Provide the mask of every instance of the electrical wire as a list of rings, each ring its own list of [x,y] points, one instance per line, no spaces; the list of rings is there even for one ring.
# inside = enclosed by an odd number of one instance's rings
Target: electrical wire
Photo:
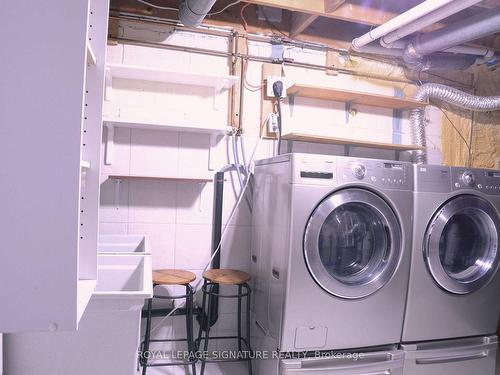
[[[260,90],[264,87],[264,84],[258,85],[254,85],[249,83],[247,79],[247,72],[249,63],[248,58],[241,56],[242,61],[243,77],[243,82],[246,89],[252,92],[256,92]],[[244,31],[247,31],[248,24],[244,15],[244,11],[251,3],[247,3],[241,7],[240,12],[240,18],[243,24]],[[245,48],[246,48],[245,52],[248,57],[249,51],[248,35],[244,36],[245,42]]]
[[[469,156],[471,152],[471,148],[468,142],[465,138],[461,132],[455,125],[443,109],[439,107],[437,107],[444,115],[448,121],[452,126],[454,130],[455,130],[466,146],[468,151]]]
[[[178,9],[177,8],[169,7],[162,6],[154,4],[144,0],[136,0],[136,1],[145,5],[151,6],[151,7],[159,9],[166,10],[178,11]]]
[[[238,0],[229,4],[223,8],[221,10],[209,13],[206,15],[209,16],[216,15],[221,13],[225,11],[229,8],[237,4],[242,2],[242,0]]]
[[[282,134],[282,119],[281,102],[281,98],[277,98],[276,101],[277,110],[278,114],[278,136],[277,149],[277,153],[279,156],[281,152]]]

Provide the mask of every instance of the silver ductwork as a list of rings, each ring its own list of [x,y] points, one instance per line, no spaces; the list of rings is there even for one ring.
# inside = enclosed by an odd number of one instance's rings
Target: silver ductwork
[[[459,108],[478,112],[483,111],[487,111],[500,110],[500,96],[495,96],[483,97],[472,95],[454,88],[439,84],[430,83],[420,86],[415,95],[415,99],[421,101],[427,101],[430,99],[437,99]],[[424,119],[425,115],[425,108],[413,109],[410,113],[410,124],[413,134],[413,142],[417,145],[426,147],[426,136]],[[425,150],[419,150],[414,152],[414,161],[418,164],[425,164],[427,161],[427,154]]]
[[[418,59],[435,52],[442,51],[461,44],[493,34],[500,32],[500,7],[493,9],[489,9],[474,16],[455,23],[450,26],[431,32],[419,35],[407,46],[405,57],[411,60]]]
[[[181,0],[181,2],[179,5],[179,18],[183,25],[190,27],[196,27],[201,24],[216,1],[217,0]]]

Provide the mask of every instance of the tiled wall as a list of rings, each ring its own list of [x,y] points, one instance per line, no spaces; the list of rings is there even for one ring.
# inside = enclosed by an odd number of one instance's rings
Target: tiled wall
[[[115,128],[113,164],[103,166],[100,219],[101,234],[144,234],[150,237],[154,268],[179,268],[191,270],[200,275],[210,258],[213,187],[212,183],[182,182],[151,180],[115,180],[106,178],[110,174],[140,174],[179,176],[210,176],[218,169],[231,162],[231,142],[228,137],[220,138],[213,152],[209,152],[210,136],[201,134],[178,132]],[[221,94],[220,106],[214,111],[213,98],[193,87],[172,87],[166,84],[142,83],[115,79],[112,102],[106,102],[105,115],[136,116],[154,120],[175,121],[221,122],[222,127],[227,121],[227,92]],[[351,124],[345,124],[344,110],[334,103],[306,100],[300,100],[295,103],[293,115],[286,106],[284,114],[286,125],[300,130],[302,126],[314,127],[317,132],[347,131],[352,133],[354,129],[362,136],[375,141],[390,142],[392,138],[392,111],[382,110],[363,111]],[[138,64],[182,70],[228,74],[228,62],[226,58],[152,48],[118,44],[109,48],[108,61],[120,63]],[[248,270],[251,241],[251,215],[244,200],[229,224],[222,250],[222,266]],[[260,119],[260,93],[246,90],[243,115],[246,152],[248,158],[258,140]],[[349,76],[325,77],[323,72],[294,68],[285,68],[286,80],[295,80],[340,83],[347,88],[353,86],[392,94],[391,89],[377,87]],[[227,50],[227,41],[223,38],[210,37],[198,34],[165,34],[165,43],[197,45],[218,50]],[[429,127],[430,162],[440,163],[440,114],[435,110],[431,110]],[[232,302],[222,301],[219,321],[215,329],[218,334],[234,333],[236,307]],[[238,196],[239,188],[235,175],[229,175],[225,183],[224,210],[224,224],[228,219],[229,213]],[[343,147],[295,142],[292,151],[334,154],[343,154]],[[392,159],[394,152],[357,148],[352,148],[353,156]],[[156,334],[183,333],[182,319],[165,320]],[[318,63],[324,63],[324,52],[297,50],[295,58]],[[256,85],[260,82],[261,63],[250,63],[248,69],[248,81]],[[257,159],[272,155],[274,142],[262,140],[256,154]],[[142,37],[152,31],[123,28],[122,32],[125,37]],[[402,121],[401,137],[404,143],[411,142],[407,116]],[[252,53],[266,55],[271,46],[263,44],[251,44]],[[209,170],[209,157],[214,170]]]

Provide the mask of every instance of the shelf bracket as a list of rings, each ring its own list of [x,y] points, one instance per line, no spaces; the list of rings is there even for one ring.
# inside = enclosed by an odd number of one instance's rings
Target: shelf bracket
[[[115,187],[114,191],[115,195],[114,199],[115,201],[115,208],[116,210],[120,209],[120,187],[122,183],[122,180],[120,179],[114,179]]]
[[[290,116],[291,118],[293,115],[294,106],[295,102],[295,98],[296,94],[292,94],[288,95],[288,104]]]
[[[105,123],[106,129],[106,134],[105,153],[105,157],[104,164],[107,165],[112,165],[114,157],[114,128],[113,124]]]
[[[208,170],[210,171],[214,171],[213,161],[215,154],[215,149],[217,145],[218,135],[212,133],[209,137],[209,149],[208,166]]]
[[[221,103],[222,99],[222,95],[220,95],[225,88],[224,84],[217,85],[219,86],[214,87],[213,94],[213,110],[218,111],[219,111],[222,106]]]
[[[107,101],[111,101],[113,96],[112,81],[112,76],[110,68],[106,67],[105,70],[105,85],[104,100]]]
[[[344,156],[349,156],[350,152],[350,145],[344,145]]]
[[[345,120],[346,126],[349,122],[350,118],[353,108],[353,104],[356,102],[353,100],[349,101],[346,101],[345,104]]]

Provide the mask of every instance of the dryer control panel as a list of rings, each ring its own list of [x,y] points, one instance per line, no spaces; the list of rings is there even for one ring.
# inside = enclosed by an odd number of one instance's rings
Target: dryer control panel
[[[500,171],[496,170],[478,169],[472,169],[456,167],[451,167],[452,186],[452,190],[468,189],[472,189],[480,191],[486,194],[500,195]]]

